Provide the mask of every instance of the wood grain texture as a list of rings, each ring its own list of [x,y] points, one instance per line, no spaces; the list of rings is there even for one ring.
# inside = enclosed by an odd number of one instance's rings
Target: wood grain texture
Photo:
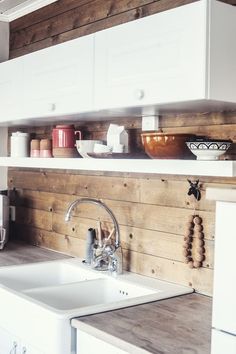
[[[70,39],[77,38],[84,35],[93,33],[122,23],[127,22],[146,16],[195,1],[196,0],[176,0],[136,1],[121,0],[117,1],[111,0],[106,1],[100,0],[95,0],[91,3],[85,4],[79,7],[48,19],[35,25],[29,22],[27,27],[21,30],[15,31],[11,31],[10,42],[10,56],[11,58],[63,42]]]
[[[17,265],[29,263],[48,261],[53,260],[64,259],[69,258],[67,255],[52,251],[32,246],[23,242],[8,242],[5,247],[0,253],[0,267],[4,266]]]
[[[214,221],[215,203],[205,199],[205,191],[208,186],[216,187],[235,186],[236,178],[200,177],[202,199],[198,204],[187,195],[188,185],[187,178],[195,180],[195,176],[142,175],[100,172],[52,171],[9,169],[9,187],[11,191],[11,203],[17,206],[17,219],[13,229],[15,236],[36,245],[83,257],[85,248],[85,238],[88,227],[95,227],[98,219],[102,221],[103,228],[108,231],[112,225],[106,214],[88,205],[75,210],[69,223],[64,223],[64,214],[70,202],[79,197],[92,197],[104,200],[113,211],[120,225],[125,268],[131,271],[192,286],[199,292],[211,294],[214,258]],[[41,9],[16,20],[11,23],[11,58],[25,54],[110,27],[195,1],[195,0],[110,0],[60,0]],[[168,115],[160,116],[160,126],[165,133],[193,133],[219,139],[231,139],[234,143],[226,157],[236,159],[236,112],[207,113]],[[188,217],[195,210],[203,218],[205,238],[206,259],[201,270],[192,270],[185,264],[182,252],[183,238]],[[108,127],[111,121],[90,123],[86,121],[75,124],[77,129],[82,130],[84,138],[105,140]],[[129,132],[135,150],[142,150],[140,134],[141,130],[141,118],[119,118],[119,124],[123,124]],[[25,129],[32,137],[43,138],[51,138],[52,125],[47,127],[29,127]],[[236,0],[228,0],[227,3],[236,4]],[[9,128],[9,134],[17,129]]]
[[[61,173],[27,171],[23,170],[10,170],[9,175],[9,184],[14,191],[11,197],[11,203],[17,206],[16,224],[14,232],[18,237],[39,246],[53,249],[73,255],[84,257],[86,232],[90,226],[96,228],[97,220],[101,220],[103,229],[108,231],[112,229],[111,221],[107,214],[94,206],[87,204],[74,209],[70,223],[65,223],[64,219],[66,210],[71,202],[77,198],[83,196],[101,198],[113,211],[119,223],[121,231],[121,241],[124,254],[124,268],[137,273],[166,280],[176,281],[186,285],[190,284],[198,291],[210,295],[212,291],[213,266],[214,260],[214,207],[203,202],[199,208],[198,213],[204,220],[206,258],[202,270],[192,270],[184,263],[183,250],[183,242],[188,216],[192,214],[195,202],[191,200],[186,205],[186,181],[174,181],[168,178],[164,180],[155,179],[151,180],[156,188],[150,188],[150,179],[140,178],[84,176],[78,175],[65,175]],[[149,195],[152,190],[152,199]],[[173,192],[179,190],[179,194]]]
[[[138,347],[142,348],[154,354],[210,354],[211,328],[211,298],[195,294],[186,295],[137,306],[94,315],[86,316],[73,321],[72,325],[76,327],[81,322],[109,334],[119,338]]]

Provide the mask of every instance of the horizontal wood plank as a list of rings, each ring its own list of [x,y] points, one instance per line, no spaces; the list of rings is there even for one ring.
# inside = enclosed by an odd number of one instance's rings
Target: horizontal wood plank
[[[210,294],[212,293],[212,282],[213,270],[208,268],[190,269],[186,264],[181,262],[150,255],[124,249],[123,251],[124,261],[124,269],[140,274],[141,274],[155,278],[176,282],[184,285],[193,287],[196,291],[200,291],[201,293]],[[45,230],[41,230],[30,225],[17,225],[18,232],[20,232],[24,240],[32,243],[35,245],[55,250],[67,254],[84,258],[85,250],[85,241],[74,237],[59,234]]]
[[[191,212],[187,209],[165,206],[154,205],[126,202],[127,201],[108,200],[102,197],[102,199],[114,213],[120,225],[132,226],[144,229],[153,230],[181,235],[185,235],[189,215],[192,215],[192,210]],[[44,211],[51,211],[65,215],[67,209],[69,205],[77,197],[64,194],[60,194],[39,192],[32,192],[29,194],[37,197],[32,200],[29,196],[21,199],[18,203],[18,205],[27,205],[29,210],[35,210],[29,208],[34,208],[43,209]],[[104,221],[110,221],[109,215],[102,209],[88,203],[75,208],[72,215],[93,220],[100,219]],[[214,212],[208,211],[199,211],[198,214],[202,217],[203,221],[205,237],[207,239],[214,239]],[[23,208],[19,206],[18,209]]]
[[[236,178],[201,177],[200,181],[202,197],[199,203],[187,195],[188,187],[187,177],[195,181],[195,176],[142,175],[100,172],[50,171],[9,169],[9,186],[11,190],[11,203],[17,205],[17,220],[14,226],[15,232],[19,237],[37,245],[84,258],[86,233],[89,226],[96,228],[98,219],[102,220],[102,225],[105,230],[111,229],[111,222],[105,213],[87,204],[75,210],[69,223],[64,223],[64,216],[69,203],[79,197],[90,197],[102,199],[112,210],[120,223],[122,247],[124,251],[125,268],[137,273],[192,286],[198,291],[208,294],[212,294],[212,283],[214,259],[214,221],[215,203],[205,199],[206,187],[218,187],[235,186]],[[109,0],[105,2],[101,0],[61,0],[11,23],[11,58],[38,50],[107,28],[192,2],[196,0]],[[192,133],[219,139],[230,139],[235,143],[225,157],[236,159],[236,135],[235,130],[236,112],[208,112],[191,114],[165,115],[160,117],[160,128],[167,133]],[[186,222],[194,210],[203,218],[205,238],[206,259],[203,264],[204,268],[191,270],[184,262],[182,251],[183,237],[186,231]],[[84,138],[105,140],[108,127],[111,121],[89,123],[85,121],[79,123],[77,128],[83,131]],[[141,151],[141,118],[119,118],[119,124],[123,124],[132,137],[132,145]],[[40,138],[51,138],[52,125],[48,127],[30,127],[26,129],[32,136]],[[227,0],[226,2],[235,5],[236,0]],[[193,255],[196,250],[193,245]],[[16,193],[12,192],[15,187]]]
[[[83,9],[80,7],[54,17],[53,20],[49,19],[38,24],[36,26],[32,25],[25,29],[14,32],[11,33],[10,44],[10,57],[13,58],[31,52],[57,44],[89,34],[127,22],[179,6],[196,1],[197,0],[157,0],[141,7],[132,8],[127,11],[127,3],[133,4],[129,1],[124,1],[123,6],[125,7],[118,7],[116,13],[114,10],[115,4],[118,3],[113,0],[109,0],[105,2],[102,0],[95,0],[91,6],[85,4]],[[113,6],[112,13],[108,10]]]

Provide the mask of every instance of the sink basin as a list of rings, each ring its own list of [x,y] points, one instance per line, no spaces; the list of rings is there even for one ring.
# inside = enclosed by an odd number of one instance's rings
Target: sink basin
[[[102,278],[100,279],[84,281],[79,283],[69,284],[62,286],[51,287],[47,288],[31,289],[23,291],[23,293],[32,298],[57,310],[71,310],[85,308],[91,312],[97,312],[96,307],[97,305],[101,306],[115,303],[115,307],[119,307],[123,301],[155,294],[156,295],[159,291],[155,289],[152,289],[117,280],[112,278]]]
[[[14,266],[4,267],[0,268],[0,283],[9,288],[20,291],[26,289],[43,287],[60,285],[68,283],[80,282],[86,280],[91,279],[95,279],[100,277],[100,275],[90,271],[84,266],[73,259],[70,260],[45,262],[21,265],[19,266]]]
[[[17,334],[17,337],[22,338],[33,347],[37,348],[39,353],[52,354],[70,354],[76,352],[74,334],[71,328],[71,319],[81,316],[117,309],[185,294],[192,292],[191,288],[127,272],[114,278],[106,272],[101,272],[91,269],[77,258],[63,260],[5,267],[0,268],[1,323],[4,323],[4,329],[9,332]]]

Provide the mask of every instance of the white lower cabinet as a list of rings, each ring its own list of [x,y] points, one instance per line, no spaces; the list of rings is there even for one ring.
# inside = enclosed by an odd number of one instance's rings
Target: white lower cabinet
[[[33,347],[23,340],[22,340],[13,334],[4,329],[4,328],[0,327],[0,354],[45,354]]]
[[[19,342],[19,338],[16,337],[12,334],[0,327],[0,354],[16,354],[20,353]]]
[[[112,354],[128,354],[129,352],[125,350],[119,348],[114,345],[92,335],[80,330],[77,330],[77,349],[76,354],[88,354],[92,353],[101,354],[107,353]]]
[[[212,333],[211,354],[221,354],[225,353],[230,354],[236,354],[236,336],[213,329],[212,332]]]

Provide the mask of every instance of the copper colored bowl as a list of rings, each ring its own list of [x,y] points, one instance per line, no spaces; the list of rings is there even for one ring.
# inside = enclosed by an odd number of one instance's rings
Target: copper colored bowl
[[[154,159],[191,159],[193,158],[189,152],[189,150],[186,145],[186,141],[188,141],[194,137],[194,135],[188,134],[169,134],[158,132],[145,132],[141,134],[142,141],[146,154],[150,157]]]

